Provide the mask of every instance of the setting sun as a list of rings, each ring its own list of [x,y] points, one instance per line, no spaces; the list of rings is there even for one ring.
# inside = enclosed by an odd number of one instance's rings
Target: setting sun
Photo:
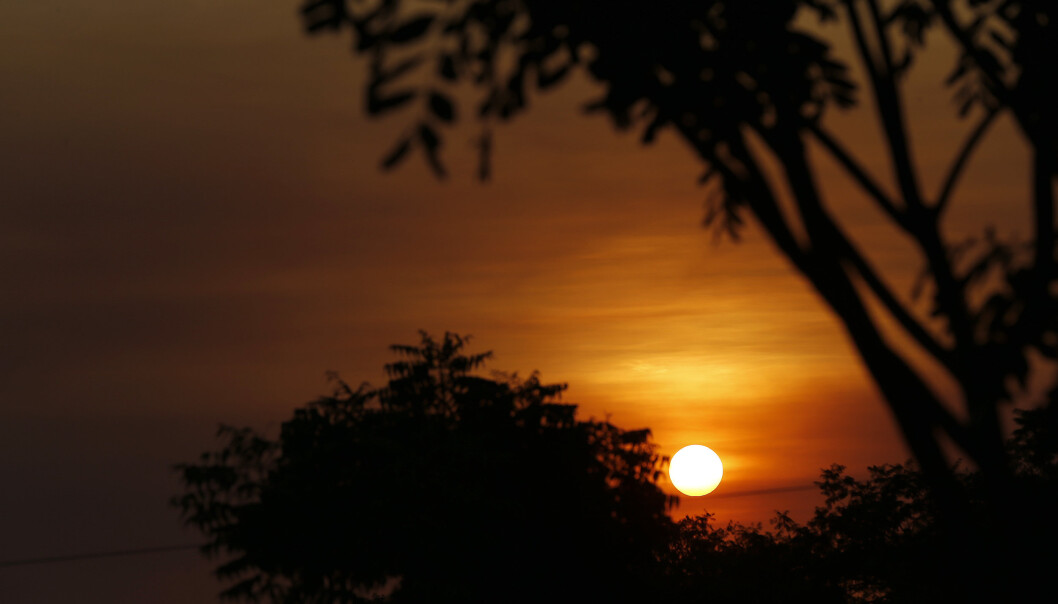
[[[720,458],[716,453],[707,447],[700,445],[689,445],[679,450],[671,459],[669,466],[669,477],[672,484],[682,493],[689,496],[698,496],[705,495],[716,489],[722,479],[723,473],[723,466]]]

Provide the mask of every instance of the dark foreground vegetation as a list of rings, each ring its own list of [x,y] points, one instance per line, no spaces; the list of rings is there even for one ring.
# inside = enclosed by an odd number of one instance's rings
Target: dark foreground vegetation
[[[871,467],[868,478],[857,480],[836,465],[824,471],[818,484],[824,501],[805,525],[779,513],[769,527],[718,523],[708,514],[674,523],[666,513],[676,501],[657,488],[665,466],[646,430],[624,430],[606,422],[578,419],[575,406],[559,401],[564,385],[544,385],[536,376],[476,375],[490,354],[465,354],[466,339],[449,333],[439,342],[424,333],[419,346],[393,346],[399,359],[385,367],[390,378],[385,388],[351,387],[335,377],[335,393],[297,409],[274,441],[249,429],[221,428],[223,447],[179,468],[185,492],[173,499],[187,521],[208,539],[203,551],[221,561],[215,573],[228,584],[224,596],[254,602],[359,602],[383,596],[390,602],[910,602],[985,601],[985,593],[961,591],[970,572],[987,573],[992,589],[1004,589],[1009,601],[1027,601],[1018,586],[1039,586],[1055,567],[1054,541],[1058,533],[1058,454],[1054,406],[1017,416],[1018,428],[1007,444],[1023,501],[1030,501],[1013,550],[978,556],[971,565],[952,546],[923,476],[911,463]],[[972,508],[982,506],[978,473],[955,471]],[[963,526],[959,534],[968,544],[994,530],[983,513],[979,525]]]
[[[591,591],[593,601],[683,589],[717,599],[736,592],[739,600],[795,599],[806,589],[816,598],[966,601],[1036,601],[1052,589],[1054,393],[1037,393],[1035,385],[1051,383],[1058,358],[1058,238],[1055,228],[1055,185],[1058,178],[1058,115],[1052,76],[1058,60],[1058,3],[1048,0],[460,0],[441,2],[398,0],[303,0],[305,30],[346,34],[368,67],[364,105],[369,114],[404,120],[381,165],[390,169],[418,154],[440,178],[445,175],[446,141],[466,136],[455,125],[479,127],[480,176],[490,177],[494,128],[528,110],[541,92],[585,76],[603,90],[585,106],[650,144],[662,133],[679,138],[700,162],[708,191],[706,224],[736,237],[748,223],[760,228],[839,320],[886,402],[918,467],[880,467],[861,489],[841,474],[824,474],[821,483],[830,506],[804,528],[780,519],[773,535],[733,526],[709,563],[716,567],[659,579],[650,572],[676,573],[682,558],[661,547],[663,566],[642,565],[641,551],[664,536],[663,498],[638,491],[632,501],[621,490],[649,480],[657,465],[616,465],[625,453],[653,455],[644,434],[578,421],[525,423],[523,409],[552,410],[553,398],[518,399],[527,384],[495,382],[513,401],[503,418],[521,438],[569,438],[581,461],[560,470],[591,478],[587,483],[542,480],[564,507],[529,499],[511,509],[482,512],[513,515],[545,506],[569,527],[584,528],[572,517],[610,508],[608,520],[574,539],[583,551],[543,536],[565,532],[530,532],[525,549],[500,538],[496,556],[519,551],[509,569],[545,550],[589,565],[570,579],[573,599]],[[1002,234],[986,213],[971,227],[951,220],[957,208],[977,214],[959,190],[964,174],[979,170],[998,178],[1006,168],[974,161],[977,150],[994,142],[989,133],[1003,122],[1018,135],[1025,155],[1026,189],[998,194],[991,204],[996,213],[1027,216],[1018,230]],[[906,86],[916,72],[950,93],[952,116],[963,120],[965,131],[946,159],[915,145],[927,115],[916,116]],[[919,260],[920,277],[908,292],[880,265],[862,224],[842,218],[855,204],[882,217],[894,243]],[[360,406],[370,422],[415,409],[391,405],[385,390],[349,392],[309,409],[289,429]],[[423,454],[449,455],[466,464],[442,434],[466,429],[454,399],[424,415],[446,418],[423,437]],[[867,145],[835,127],[838,112],[861,116],[881,132],[880,145]],[[467,591],[458,568],[445,575],[433,558],[422,573],[397,571],[408,582],[404,593],[449,593],[414,583],[431,572]],[[540,573],[528,572],[517,581],[497,580],[511,598],[553,594]],[[818,176],[822,164],[838,165],[861,195],[837,195]],[[1027,401],[1040,411],[1019,417],[1021,434],[1009,443],[1004,420],[1014,401]],[[296,566],[270,566],[243,590],[252,593],[298,570]],[[184,509],[205,528],[226,524],[212,525],[210,499],[190,499]],[[284,435],[270,450],[282,475],[291,447]],[[601,546],[603,559],[584,557],[600,534],[620,545]],[[233,446],[262,446],[247,433],[231,432]],[[482,501],[473,490],[455,503],[473,510]],[[392,575],[386,556],[370,557],[382,577]],[[758,568],[749,581],[726,563]],[[263,502],[276,498],[270,478],[260,493]],[[211,480],[192,475],[188,486],[215,487]],[[593,493],[585,510],[578,507],[581,487]],[[955,387],[950,397],[934,388],[941,383]],[[483,501],[508,501],[485,489]],[[454,519],[444,525],[464,536]],[[699,533],[714,535],[706,522]]]
[[[749,224],[762,230],[837,318],[886,401],[938,509],[937,518],[966,596],[1011,602],[1011,586],[997,579],[996,565],[1024,568],[1036,557],[1025,550],[1023,537],[1050,516],[1034,517],[1039,499],[1025,489],[1007,449],[1005,420],[1013,401],[1049,404],[1032,386],[1052,381],[1058,357],[1058,246],[1055,225],[1055,185],[1058,178],[1058,116],[1053,67],[1058,63],[1058,4],[1052,0],[475,0],[422,3],[417,0],[303,0],[306,31],[347,34],[369,68],[364,87],[366,112],[404,124],[381,164],[388,169],[418,155],[442,178],[450,140],[465,137],[455,124],[480,128],[481,176],[489,177],[493,129],[527,111],[542,92],[580,78],[591,79],[602,92],[586,100],[586,110],[608,116],[618,129],[640,133],[643,145],[673,135],[702,163],[701,183],[708,187],[706,225],[735,237]],[[991,132],[1001,127],[1018,135],[1026,188],[997,188],[987,213],[964,189],[966,173],[1009,183],[1006,168],[983,161],[977,151],[998,142]],[[938,132],[916,98],[908,83],[931,81],[937,94],[950,95],[950,117],[962,120],[964,131],[947,151],[921,143]],[[901,288],[892,267],[875,263],[898,247],[917,261],[921,278]],[[844,128],[833,118],[843,112],[882,134],[878,145]],[[860,195],[839,190],[821,178],[820,166],[838,166]],[[890,234],[882,250],[876,244],[879,223],[848,219],[862,211],[879,217]],[[977,472],[972,493],[951,466],[961,457]],[[1045,574],[1018,576],[1018,586],[1037,581],[1036,592],[1052,588]],[[998,217],[1026,217],[1013,229]],[[952,219],[958,213],[979,218],[972,224]],[[954,387],[942,396],[937,384]]]

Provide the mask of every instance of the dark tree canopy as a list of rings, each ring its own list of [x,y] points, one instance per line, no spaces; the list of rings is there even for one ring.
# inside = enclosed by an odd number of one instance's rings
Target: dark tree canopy
[[[970,569],[950,553],[937,500],[929,496],[929,478],[910,463],[871,467],[866,478],[854,479],[838,464],[824,470],[818,483],[823,502],[804,525],[779,512],[768,529],[732,522],[720,527],[710,513],[673,523],[665,513],[674,502],[656,487],[661,464],[646,430],[626,431],[605,422],[577,420],[574,406],[557,400],[564,386],[542,384],[537,377],[476,376],[489,354],[464,355],[465,339],[448,333],[440,343],[424,334],[419,346],[393,346],[400,359],[386,366],[390,379],[384,389],[352,388],[335,377],[335,393],[297,409],[274,441],[246,429],[221,428],[223,447],[179,468],[185,493],[173,499],[186,521],[208,537],[204,552],[227,559],[215,572],[229,583],[225,597],[259,602],[361,602],[385,586],[391,602],[593,602],[838,603],[997,602],[988,589],[1001,589],[999,601],[1032,601],[1040,589],[1053,589],[1051,574],[1058,561],[1058,450],[1054,446],[1058,423],[1050,407],[1018,414],[1016,433],[1005,443],[1015,469],[1011,485],[1026,503],[1017,541],[1027,552],[981,559]],[[987,485],[980,472],[957,467],[953,474],[969,497],[973,520],[966,535],[980,539],[994,531],[988,510]],[[998,584],[966,581],[969,573],[981,573]],[[1016,585],[1001,579],[1018,576]]]
[[[542,384],[536,376],[484,378],[475,374],[490,355],[465,355],[465,339],[449,333],[439,342],[424,334],[420,345],[392,347],[401,359],[386,366],[390,381],[384,389],[352,388],[338,380],[335,393],[296,410],[275,441],[245,429],[222,428],[223,448],[179,467],[186,493],[175,499],[187,522],[207,535],[207,552],[231,558],[216,573],[234,583],[224,595],[258,602],[356,602],[374,586],[399,579],[393,602],[455,602],[632,601],[642,596],[657,553],[666,544],[672,524],[665,511],[675,502],[657,487],[661,463],[647,430],[624,431],[607,422],[577,419],[575,406],[558,402],[564,386]]]
[[[1055,421],[1035,411],[1018,415],[1016,434],[1006,443],[1017,468],[1012,488],[1024,489],[1034,508],[1021,510],[1029,522],[1020,525],[1020,543],[1031,555],[995,556],[970,570],[962,566],[963,560],[951,556],[943,533],[936,500],[929,497],[929,482],[913,462],[869,467],[867,477],[858,480],[837,464],[823,470],[818,485],[823,501],[808,521],[801,525],[784,512],[774,516],[771,529],[731,522],[721,527],[710,513],[678,522],[678,532],[661,561],[663,578],[659,583],[659,602],[687,602],[708,593],[711,602],[820,602],[856,603],[1019,602],[1041,601],[1041,594],[1054,593],[1053,571],[1058,563],[1058,473],[1058,453],[1054,449]],[[971,534],[979,538],[991,530],[981,473],[958,467],[953,473],[970,497],[974,520]],[[1005,583],[998,597],[965,578],[969,572],[980,573],[993,580],[1009,574],[1019,579],[1014,583]]]
[[[608,114],[619,128],[636,129],[648,144],[663,127],[682,139],[703,163],[703,182],[712,187],[706,223],[734,235],[752,217],[837,315],[875,381],[942,508],[949,533],[964,532],[971,523],[970,496],[951,470],[952,451],[980,469],[987,515],[1000,527],[1028,504],[1011,485],[1013,466],[1004,444],[1003,407],[1018,397],[1035,396],[1034,404],[1047,407],[1056,397],[1026,390],[1038,371],[1052,378],[1058,355],[1058,274],[1055,256],[1054,180],[1058,166],[1058,102],[1050,79],[1058,58],[1058,4],[1050,0],[460,0],[441,2],[385,0],[306,0],[303,10],[308,31],[352,31],[355,51],[369,58],[366,106],[371,115],[401,113],[411,120],[382,165],[391,168],[416,151],[443,176],[442,144],[447,127],[466,115],[481,123],[482,176],[487,176],[491,126],[526,110],[534,91],[549,89],[579,69],[606,89],[588,108]],[[952,233],[946,223],[967,163],[1000,115],[1010,115],[1031,158],[1029,198],[996,200],[996,204],[1022,204],[1031,220],[1026,239],[1000,235],[984,224],[980,233]],[[907,75],[940,38],[957,49],[946,83],[952,94],[952,111],[967,123],[965,138],[940,176],[938,191],[926,191],[912,148],[910,109],[902,97]],[[923,276],[910,292],[897,291],[834,210],[835,203],[856,203],[878,210],[921,263]],[[828,113],[854,107],[876,121],[884,137],[880,161],[863,162],[828,125]],[[832,200],[816,178],[818,161],[836,162],[861,189],[859,198]],[[955,551],[1018,551],[1015,525],[970,543],[956,538]],[[853,43],[847,53],[806,23],[814,21],[842,25]],[[956,385],[954,395],[940,394],[940,383]],[[861,67],[862,81],[853,80],[853,64]]]

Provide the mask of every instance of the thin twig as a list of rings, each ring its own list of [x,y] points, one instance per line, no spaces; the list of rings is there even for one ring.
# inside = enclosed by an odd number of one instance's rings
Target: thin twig
[[[883,124],[908,219],[908,228],[925,256],[938,288],[938,310],[947,316],[957,351],[971,352],[973,346],[972,333],[963,290],[953,273],[934,213],[923,203],[910,154],[902,108],[892,73],[879,74],[879,60],[869,46],[856,6],[856,0],[845,0],[856,43],[871,78],[880,118]],[[888,49],[884,39],[885,32],[876,4],[869,3],[876,30],[884,38],[878,42]],[[963,383],[974,376],[967,367],[973,365],[957,358],[956,366],[963,368],[955,373],[956,379]]]
[[[906,214],[882,191],[880,187],[872,178],[840,143],[818,125],[813,123],[808,125],[808,129],[813,135],[850,174],[856,181],[896,223],[907,230],[909,227]]]
[[[865,280],[878,297],[916,340],[950,371],[955,365],[953,356],[942,348],[903,308],[888,290],[822,204],[818,188],[805,158],[803,144],[797,136],[782,141],[774,148],[787,168],[789,183],[805,221],[805,227],[814,246],[814,263],[806,274],[842,320],[860,351],[869,369],[889,372],[894,370],[904,374],[900,379],[904,381],[914,381],[914,386],[919,392],[914,401],[897,400],[890,394],[886,395],[898,415],[913,414],[940,428],[962,447],[970,446],[966,432],[953,415],[943,407],[916,371],[883,338],[877,323],[871,320],[863,296],[853,284],[852,277],[842,263],[847,260]],[[877,381],[884,389],[911,386],[887,383],[894,375],[876,375]],[[935,443],[921,441],[922,446],[935,447]]]
[[[888,77],[894,77],[895,71],[892,56],[892,50],[885,32],[881,13],[876,0],[866,0],[871,13],[875,31],[878,38],[881,51],[881,56],[884,64],[885,72]]]
[[[833,225],[838,234],[839,245],[843,247],[848,259],[870,289],[890,314],[913,339],[950,371],[955,371],[952,356],[920,322],[907,311],[863,255],[837,227]],[[909,230],[907,218],[880,189],[851,156],[836,141],[817,125],[811,124],[808,129],[842,164],[864,189],[876,199],[881,207],[900,225]],[[832,217],[826,216],[827,220],[833,223]]]
[[[890,314],[908,334],[912,339],[946,368],[951,373],[955,374],[955,366],[951,351],[943,347],[937,340],[916,318],[911,315],[900,301],[896,299],[889,287],[884,284],[877,273],[860,252],[856,250],[847,238],[842,237],[841,244],[847,248],[848,258],[867,286],[883,305]]]
[[[939,216],[944,212],[950,200],[955,185],[972,153],[988,128],[994,121],[999,112],[995,109],[991,109],[972,131],[967,139],[963,144],[958,155],[952,164],[934,205],[934,211]]]
[[[922,203],[917,180],[911,159],[902,107],[891,67],[891,59],[888,55],[889,46],[877,7],[873,2],[869,1],[874,28],[879,39],[880,57],[876,56],[868,44],[865,31],[855,6],[855,0],[845,0],[858,49],[870,75],[875,98],[888,143],[891,159],[894,165],[899,186],[906,205],[909,209],[922,208]]]

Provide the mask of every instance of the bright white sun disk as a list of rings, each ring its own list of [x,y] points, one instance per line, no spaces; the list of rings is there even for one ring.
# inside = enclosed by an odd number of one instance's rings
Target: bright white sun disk
[[[720,484],[723,474],[723,465],[718,455],[707,447],[700,445],[689,445],[679,450],[671,459],[669,465],[669,477],[672,484],[682,493],[689,496],[701,496],[711,492]]]

